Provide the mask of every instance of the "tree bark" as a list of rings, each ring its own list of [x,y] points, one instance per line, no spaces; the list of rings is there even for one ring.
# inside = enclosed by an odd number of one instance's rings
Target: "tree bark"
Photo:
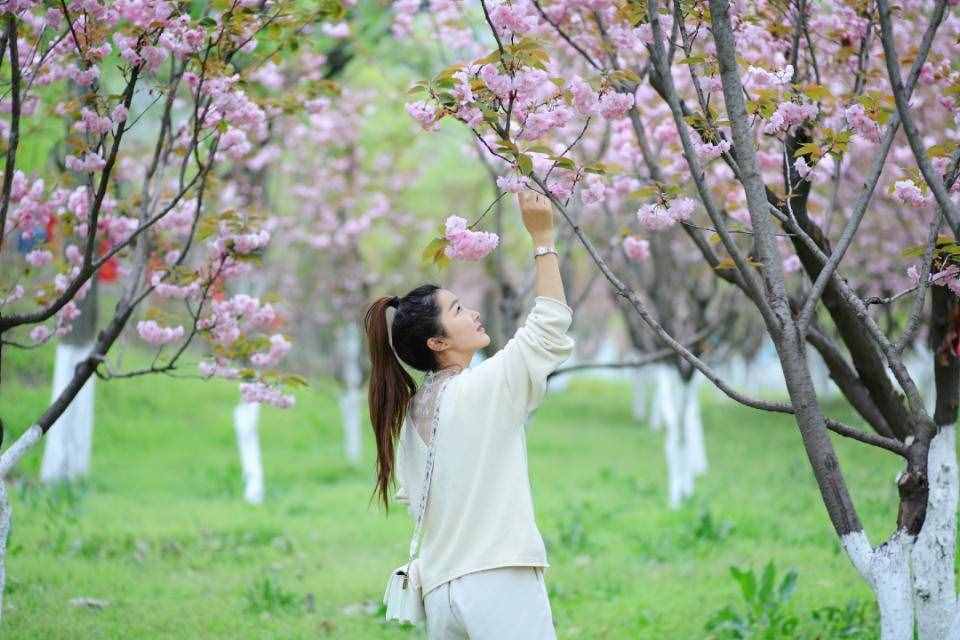
[[[261,451],[258,430],[258,423],[260,411],[260,403],[252,403],[242,402],[234,408],[234,422],[240,457],[244,487],[244,498],[248,503],[257,505],[262,504],[264,497],[264,474],[261,459]]]
[[[957,507],[960,481],[958,477],[955,426],[951,424],[941,426],[930,447],[928,467],[929,491],[925,522],[912,551],[913,591],[919,640],[955,640],[955,636],[948,636],[949,625],[960,610],[958,606],[955,575]]]
[[[54,424],[46,439],[41,466],[41,481],[48,484],[78,479],[88,474],[90,464],[94,418],[95,377],[90,377]],[[62,341],[57,346],[53,380],[51,403],[58,398],[73,376],[76,365],[88,357],[94,348],[93,340],[84,344]]]
[[[362,458],[361,399],[362,374],[361,363],[361,344],[359,331],[356,324],[352,323],[345,326],[341,332],[340,346],[342,353],[343,389],[341,390],[340,405],[344,437],[344,450],[347,461],[352,465],[360,464]]]

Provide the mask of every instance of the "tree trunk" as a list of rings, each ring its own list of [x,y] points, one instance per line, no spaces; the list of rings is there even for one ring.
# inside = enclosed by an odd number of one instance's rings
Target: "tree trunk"
[[[685,383],[684,426],[688,448],[689,467],[693,479],[705,474],[708,469],[708,465],[703,430],[700,400],[700,391],[703,378],[695,372],[693,376]]]
[[[43,430],[40,425],[33,425],[22,434],[0,456],[0,617],[2,617],[2,598],[5,587],[5,577],[6,553],[12,516],[12,509],[7,492],[6,481],[10,472],[23,456],[37,444],[43,435]]]
[[[7,492],[6,479],[0,476],[0,619],[2,619],[3,603],[3,597],[5,589],[5,566],[7,542],[10,530],[12,510]]]
[[[352,466],[360,463],[362,458],[361,397],[362,374],[360,358],[361,354],[361,344],[359,331],[356,324],[351,323],[344,327],[341,333],[340,346],[342,350],[342,369],[343,387],[341,391],[340,404],[344,436],[344,449],[347,460]]]
[[[872,549],[863,529],[842,535],[841,542],[848,556],[861,575],[867,582],[876,597],[881,619],[881,640],[913,640],[914,612],[910,583],[910,572],[909,553],[914,539],[903,530],[897,531],[888,541],[876,549]]]
[[[41,482],[48,483],[70,481],[87,475],[89,471],[92,443],[95,394],[95,379],[91,376],[65,410],[51,427],[46,440],[41,468]],[[75,320],[71,332],[60,339],[57,349],[52,388],[52,402],[56,400],[73,377],[76,365],[89,355],[95,345],[98,320],[98,281],[93,277],[88,291],[82,300],[76,301],[81,313]]]
[[[653,389],[652,378],[652,372],[650,367],[636,369],[632,372],[631,377],[633,390],[632,401],[632,413],[635,420],[643,422],[652,416],[651,398]]]
[[[665,432],[665,455],[668,477],[668,505],[674,509],[679,508],[685,500],[693,495],[696,478],[706,472],[707,464],[699,402],[699,384],[696,377],[684,381],[673,366],[660,368],[654,406],[657,412],[657,418]]]
[[[244,487],[244,499],[251,504],[262,504],[264,497],[264,476],[261,459],[260,441],[258,435],[258,422],[261,404],[242,402],[234,409],[234,422],[240,456]]]
[[[671,365],[655,365],[648,393],[650,394],[650,418],[649,422],[651,430],[658,431],[663,430],[665,423],[665,415],[668,410],[669,404],[666,400],[671,396],[663,389],[668,389],[671,382],[670,377]]]
[[[47,484],[73,480],[88,475],[90,465],[93,425],[95,377],[90,376],[66,409],[53,425],[46,439],[40,473],[41,481]],[[62,341],[57,345],[51,401],[55,401],[72,379],[77,364],[88,357],[94,345],[93,341],[83,344],[73,344]]]
[[[913,589],[919,640],[956,640],[957,636],[948,634],[951,623],[960,611],[957,600],[955,573],[957,513],[958,503],[958,477],[955,425],[942,425],[931,443],[928,459],[929,493],[925,522],[912,551]]]

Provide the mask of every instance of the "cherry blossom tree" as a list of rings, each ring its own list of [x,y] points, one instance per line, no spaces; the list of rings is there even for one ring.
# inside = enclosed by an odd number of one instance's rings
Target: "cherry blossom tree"
[[[304,88],[305,95],[256,98],[246,89],[246,78],[273,57],[295,49],[300,35],[321,27],[340,28],[346,13],[336,0],[315,3],[224,1],[183,5],[155,0],[41,2],[23,0],[3,5],[2,59],[4,168],[0,196],[0,261],[0,347],[25,349],[68,334],[84,313],[82,304],[99,276],[116,274],[116,305],[86,356],[76,363],[65,386],[33,423],[22,430],[0,457],[2,479],[57,421],[92,376],[107,379],[153,374],[236,379],[243,399],[286,407],[294,401],[283,388],[302,381],[277,369],[281,348],[276,323],[280,314],[272,304],[245,294],[226,295],[226,284],[257,266],[271,234],[253,212],[229,207],[224,185],[233,164],[243,162],[266,136],[271,118],[332,90],[318,83]],[[25,134],[51,117],[69,120],[68,133],[62,140],[62,171],[45,173],[20,168]],[[154,352],[141,367],[121,369],[107,358],[124,329],[142,311],[133,329]],[[3,582],[3,561],[11,514],[4,482],[0,482],[0,594]],[[177,372],[198,337],[210,352],[194,374]],[[33,242],[27,252],[13,250]]]
[[[912,638],[915,624],[922,640],[960,637],[960,614],[954,577],[958,481],[954,429],[960,392],[957,341],[960,212],[957,202],[960,125],[960,74],[952,62],[958,58],[960,19],[952,2],[858,3],[761,2],[622,0],[481,2],[478,10],[491,46],[482,57],[469,56],[416,87],[410,113],[428,130],[444,117],[462,121],[491,154],[514,167],[514,178],[548,194],[616,295],[657,338],[733,400],[760,410],[793,414],[829,518],[848,557],[877,596],[884,640]],[[644,240],[655,245],[664,230],[681,228],[694,255],[759,315],[779,358],[790,402],[768,401],[737,390],[665,326],[633,284],[567,211],[576,188],[616,207],[644,231],[629,249],[641,254]],[[896,479],[899,507],[894,534],[876,548],[869,542],[846,484],[828,430],[902,457],[904,468]],[[594,121],[623,121],[633,131],[636,153],[630,164],[579,163],[570,156]],[[825,415],[814,386],[807,353],[808,344],[821,357],[837,387],[868,428],[850,426]],[[934,359],[935,409],[929,412],[902,355],[915,341],[925,318]]]

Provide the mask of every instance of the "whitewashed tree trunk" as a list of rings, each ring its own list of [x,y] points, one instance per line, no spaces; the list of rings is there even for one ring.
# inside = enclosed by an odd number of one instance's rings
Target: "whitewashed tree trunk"
[[[911,587],[910,554],[914,539],[902,530],[895,533],[887,542],[875,549],[871,547],[865,533],[861,530],[843,536],[842,544],[848,556],[861,575],[868,583],[875,595],[880,613],[881,640],[913,640],[914,618],[914,605]]]
[[[0,456],[0,618],[2,618],[2,597],[5,587],[5,574],[6,552],[12,516],[12,510],[6,489],[6,480],[10,472],[24,455],[35,446],[42,436],[43,432],[39,425],[33,425],[28,429],[11,445]]]
[[[344,440],[344,452],[349,463],[355,465],[360,463],[362,456],[361,398],[362,372],[360,359],[361,355],[361,342],[358,326],[352,323],[345,326],[341,332],[340,346],[342,350],[343,384],[340,400],[340,407],[343,424]]]
[[[685,382],[674,367],[665,366],[659,368],[653,410],[656,415],[656,421],[665,431],[665,455],[668,477],[668,503],[671,508],[678,508],[685,500],[693,495],[696,478],[705,473],[708,467],[703,431],[699,397],[701,378],[696,376]]]
[[[632,413],[635,420],[642,422],[646,420],[652,415],[651,398],[651,367],[636,369],[631,377],[633,391],[632,404]]]
[[[652,430],[657,431],[664,429],[666,414],[669,409],[671,396],[669,394],[669,388],[672,380],[670,376],[671,367],[667,365],[655,365],[651,373],[651,388],[649,392],[651,399],[651,403],[649,424]]]
[[[899,530],[887,543],[873,550],[862,530],[843,537],[843,546],[854,565],[870,586],[876,597],[881,619],[881,640],[913,640],[915,624],[918,640],[957,640],[960,636],[960,604],[957,597],[955,576],[957,507],[960,500],[960,480],[957,461],[955,425],[941,426],[930,447],[928,464],[929,484],[928,505],[923,528],[916,539]]]
[[[67,408],[51,427],[47,434],[40,474],[42,483],[52,483],[72,480],[88,475],[90,465],[93,427],[95,377],[91,376]],[[92,341],[82,345],[77,345],[60,342],[57,347],[52,389],[52,401],[56,400],[73,377],[76,365],[88,356],[94,345]]]
[[[699,373],[695,373],[685,386],[684,425],[688,450],[689,468],[692,476],[692,480],[706,473],[708,469],[708,464],[704,438],[700,398],[700,392],[703,379]]]
[[[5,587],[5,563],[7,542],[9,535],[11,520],[11,507],[7,491],[5,478],[0,478],[0,617],[2,617],[3,605],[3,598]]]
[[[234,422],[240,456],[244,487],[244,499],[251,504],[262,504],[264,497],[264,476],[261,458],[260,443],[258,433],[258,422],[261,404],[242,402],[235,407],[234,414]]]
[[[955,425],[942,425],[931,443],[928,459],[929,493],[925,522],[912,550],[913,592],[919,640],[956,640],[960,634],[949,629],[960,612],[957,599],[955,572],[957,511],[959,487]]]

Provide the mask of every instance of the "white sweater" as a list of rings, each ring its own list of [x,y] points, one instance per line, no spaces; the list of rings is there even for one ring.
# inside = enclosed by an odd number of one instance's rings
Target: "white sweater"
[[[497,354],[451,378],[441,399],[435,463],[420,550],[423,594],[451,580],[472,572],[507,566],[549,566],[542,537],[536,526],[528,472],[525,425],[529,412],[536,408],[545,394],[547,376],[569,357],[575,343],[566,333],[573,318],[570,307],[554,299],[541,296],[513,338]],[[428,449],[415,429],[404,423],[397,450],[399,490],[396,499],[407,504],[413,519],[420,499]]]

